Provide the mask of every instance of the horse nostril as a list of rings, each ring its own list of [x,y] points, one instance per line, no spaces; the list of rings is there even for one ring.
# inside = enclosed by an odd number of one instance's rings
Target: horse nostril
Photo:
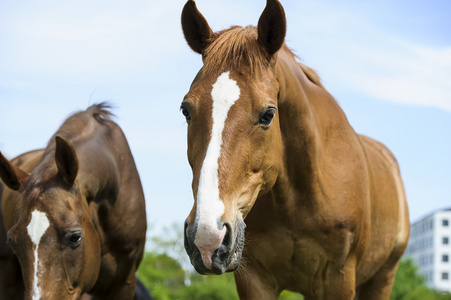
[[[184,233],[186,237],[188,234],[187,230],[188,228],[188,223],[189,222],[185,221],[184,226]]]
[[[224,227],[226,227],[226,231],[225,235],[223,239],[222,245],[223,245],[228,249],[232,246],[233,242],[232,232],[232,228],[230,224],[228,223],[224,223]]]
[[[188,222],[185,222],[184,227],[184,245],[186,250],[189,255],[192,253],[192,246],[191,248],[192,241],[190,241],[189,231],[188,227],[189,228]]]

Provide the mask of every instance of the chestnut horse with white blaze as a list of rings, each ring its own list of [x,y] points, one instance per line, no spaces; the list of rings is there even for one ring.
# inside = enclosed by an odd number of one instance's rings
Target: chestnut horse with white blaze
[[[188,0],[182,12],[182,25],[185,38],[192,49],[202,55],[203,64],[180,107],[188,123],[188,159],[193,172],[194,205],[185,223],[185,247],[195,269],[202,274],[219,274],[237,270],[235,277],[240,299],[276,299],[283,289],[301,293],[308,299],[389,299],[398,262],[406,247],[409,234],[408,208],[398,165],[394,157],[384,145],[368,137],[356,134],[336,101],[324,88],[313,70],[296,61],[295,56],[284,43],[286,24],[284,11],[278,0],[268,0],[257,27],[235,27],[214,33],[192,0]]]
[[[121,128],[111,120],[107,104],[97,104],[68,118],[50,140],[46,149],[28,152],[10,161],[0,153],[0,177],[5,185],[1,197],[4,230],[0,231],[0,255],[0,262],[20,275],[20,269],[23,277],[5,278],[0,283],[0,295],[7,295],[8,299],[45,300],[79,300],[87,291],[98,299],[132,300],[135,293],[135,274],[143,255],[147,227],[144,196],[139,176],[129,147]],[[9,247],[15,251],[8,256],[8,249],[4,242],[6,232]]]

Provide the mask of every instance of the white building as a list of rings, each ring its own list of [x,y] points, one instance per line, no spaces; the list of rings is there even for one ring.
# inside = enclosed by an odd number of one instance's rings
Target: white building
[[[411,230],[409,242],[404,257],[411,257],[419,267],[419,270],[426,278],[428,286],[437,290],[451,292],[451,208],[434,212],[411,225]]]

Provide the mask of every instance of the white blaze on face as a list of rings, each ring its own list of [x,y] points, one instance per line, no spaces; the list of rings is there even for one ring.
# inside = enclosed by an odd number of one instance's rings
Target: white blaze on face
[[[229,111],[232,106],[239,98],[240,94],[240,90],[235,80],[231,79],[228,72],[224,72],[218,78],[212,89],[211,96],[213,101],[212,118],[213,122],[210,141],[202,167],[200,175],[197,196],[197,204],[196,223],[198,224],[195,243],[200,250],[207,268],[211,265],[211,258],[212,252],[220,246],[226,230],[225,228],[217,228],[221,225],[219,221],[224,211],[224,205],[219,196],[218,167],[218,161],[220,157],[222,144],[222,135],[226,119]]]
[[[38,252],[40,241],[43,235],[44,235],[50,224],[48,219],[45,213],[35,210],[32,213],[31,220],[27,227],[27,231],[30,238],[34,245],[34,272],[33,281],[32,300],[39,300],[41,292],[38,287],[38,267],[39,263],[38,256]]]

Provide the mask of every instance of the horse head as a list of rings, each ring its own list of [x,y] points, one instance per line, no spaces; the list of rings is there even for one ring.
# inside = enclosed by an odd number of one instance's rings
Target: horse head
[[[282,142],[278,114],[278,100],[279,84],[276,78],[277,51],[283,46],[286,29],[286,22],[283,8],[277,0],[269,0],[258,22],[258,27],[234,27],[214,34],[204,17],[198,10],[194,2],[189,0],[182,11],[182,27],[187,42],[194,51],[202,55],[203,65],[193,82],[181,105],[181,110],[188,123],[188,158],[193,174],[192,186],[194,198],[194,205],[185,223],[185,247],[193,265],[199,273],[205,274],[210,273],[221,274],[227,271],[235,271],[239,266],[244,244],[245,218],[253,206],[258,196],[269,192],[277,180],[282,164]]]
[[[14,166],[0,153],[0,177],[9,188],[18,191],[15,223],[8,232],[8,243],[16,254],[20,262],[25,286],[25,299],[79,299],[84,291],[88,291],[96,282],[100,267],[100,241],[93,222],[86,197],[77,182],[78,166],[77,154],[72,144],[60,136],[55,136],[54,156],[50,154],[49,159],[40,162],[34,171],[29,174]]]

